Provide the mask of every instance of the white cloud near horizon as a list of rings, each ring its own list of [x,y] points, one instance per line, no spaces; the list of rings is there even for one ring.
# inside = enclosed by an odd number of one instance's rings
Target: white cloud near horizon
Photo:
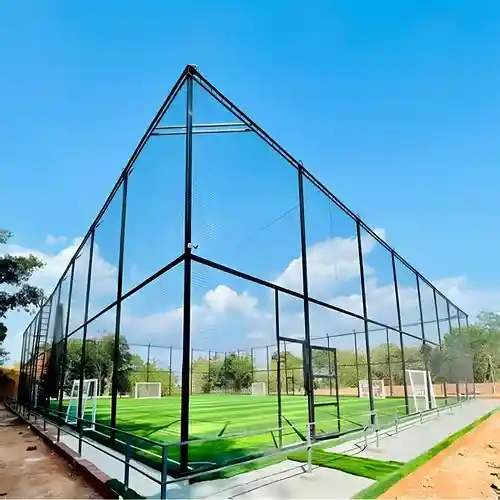
[[[54,245],[58,245],[66,243],[68,237],[64,236],[56,236],[49,234],[48,234],[45,239],[45,243],[50,246]]]
[[[193,348],[197,342],[204,348],[218,349],[217,345],[226,342],[228,346],[258,345],[274,342],[275,327],[274,304],[270,294],[257,297],[244,288],[220,282],[214,282],[209,285],[200,300],[193,303],[191,314]],[[359,265],[357,259],[357,239],[337,237],[314,243],[308,249],[308,272],[310,292],[316,298],[361,315],[361,299],[359,289],[352,285],[359,281]],[[123,301],[122,331],[129,341],[174,344],[180,345],[183,316],[182,304],[162,302],[160,297],[155,303],[143,303],[139,309]],[[499,310],[500,288],[481,289],[476,287],[464,276],[438,278],[434,283],[441,291],[474,318],[482,310]],[[31,283],[41,287],[50,294],[81,242],[82,238],[75,238],[70,245],[52,254],[11,244],[0,247],[3,254],[22,255],[34,254],[45,261],[45,267],[34,274]],[[368,312],[371,319],[396,325],[394,288],[379,276],[376,268],[366,264]],[[115,299],[117,268],[105,259],[97,244],[94,249],[92,276],[91,316]],[[311,306],[311,336],[315,337],[359,327],[359,321],[343,314]],[[303,312],[300,301],[283,300],[280,306],[280,328],[283,335],[299,338],[303,336]],[[11,360],[19,359],[22,333],[31,319],[26,313],[12,312],[5,322],[10,329],[4,346],[12,353]],[[297,290],[302,288],[301,256],[298,256],[289,263],[274,281],[282,286]],[[400,286],[399,291],[402,314],[410,318],[415,314],[415,290],[409,286]],[[85,284],[89,250],[84,248],[75,271],[75,280]],[[114,310],[102,316],[94,327],[101,332],[113,329]],[[369,256],[374,248],[373,239],[362,237],[364,255]],[[383,237],[385,232],[379,228],[378,234]],[[433,311],[424,310],[424,317]],[[84,293],[84,287],[74,293]]]

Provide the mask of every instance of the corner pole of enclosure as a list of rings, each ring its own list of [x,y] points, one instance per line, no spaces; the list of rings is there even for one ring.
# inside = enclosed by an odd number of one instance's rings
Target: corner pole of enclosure
[[[408,415],[410,412],[407,383],[406,374],[406,365],[404,347],[404,342],[402,322],[401,313],[400,303],[398,282],[397,277],[395,254],[393,250],[391,252],[391,257],[393,276],[395,295],[398,326],[400,341],[401,356],[402,370],[402,375],[403,387],[405,403],[406,414]]]
[[[357,393],[358,399],[361,395],[360,392],[359,381],[360,383],[359,368],[358,350],[357,339],[357,334],[356,330],[353,330],[354,343],[355,357],[356,372],[357,388]]]
[[[288,396],[289,391],[288,384],[288,374],[287,361],[288,353],[287,355],[286,341],[283,341],[284,353],[283,361],[284,365],[285,377],[284,376],[285,386],[285,391]]]
[[[77,427],[79,431],[79,436],[81,436],[82,423],[81,419],[84,419],[83,402],[83,390],[85,369],[86,357],[86,341],[88,325],[87,326],[89,311],[90,295],[91,291],[92,269],[92,265],[94,249],[95,235],[95,226],[90,233],[90,244],[89,255],[86,290],[84,310],[84,322],[82,340],[82,345],[80,362],[79,385],[78,398]],[[81,453],[81,437],[79,440],[79,453]]]
[[[208,392],[210,395],[211,391],[211,350],[209,350],[208,353],[208,372],[207,376],[208,382]]]
[[[184,256],[184,282],[183,315],[182,367],[181,382],[181,412],[180,433],[181,442],[187,442],[189,438],[189,409],[190,387],[191,323],[191,284],[192,262],[192,151],[193,125],[193,80],[191,68],[186,77],[187,92],[186,97],[186,121],[185,154],[185,183]],[[184,472],[188,470],[188,445],[180,445],[180,469]]]
[[[304,187],[303,183],[304,175],[304,168],[301,162],[298,169],[298,183],[299,205],[300,225],[301,245],[302,267],[303,295],[304,323],[305,348],[307,353],[307,361],[305,364],[305,385],[307,393],[308,407],[308,418],[311,429],[311,434],[313,441],[316,435],[315,422],[314,394],[313,389],[313,379],[311,366],[312,356],[310,337],[309,297],[308,292],[307,250],[305,214],[304,193]]]
[[[434,305],[436,318],[437,330],[438,335],[439,347],[440,351],[442,352],[443,347],[442,343],[440,323],[438,308],[437,301],[437,297],[436,290],[434,287],[433,289]],[[443,393],[445,400],[445,404],[447,405],[448,404],[447,393],[447,382],[446,377],[443,384]]]
[[[75,260],[73,259],[71,266],[70,279],[68,297],[68,307],[66,315],[66,320],[64,336],[63,345],[63,353],[61,365],[61,373],[60,388],[59,397],[58,412],[62,412],[63,404],[63,399],[64,391],[66,366],[67,350],[67,343],[68,339],[70,318],[74,276]]]
[[[356,219],[356,229],[358,249],[358,253],[360,272],[363,315],[365,339],[368,384],[369,388],[370,424],[375,425],[376,424],[375,409],[372,382],[371,357],[370,348],[369,329],[367,315],[368,314],[365,282],[363,256],[361,236],[361,226],[359,216]]]
[[[416,275],[417,292],[419,309],[420,320],[422,339],[423,345],[424,365],[426,372],[427,397],[428,401],[428,408],[431,409],[432,407],[432,398],[431,383],[432,385],[431,374],[429,364],[429,354],[428,345],[426,341],[424,322],[422,303],[421,296],[420,284],[420,280],[418,275]]]
[[[194,350],[191,346],[190,363],[190,394],[194,393],[193,392],[193,383],[194,379],[193,375],[194,355]]]
[[[390,351],[389,334],[389,330],[386,326],[386,337],[387,353],[388,373],[389,379],[390,395],[392,398],[393,394],[393,384],[392,377],[391,358]]]
[[[121,322],[121,310],[122,304],[123,282],[124,250],[125,242],[126,218],[128,183],[129,178],[127,173],[123,178],[121,221],[119,249],[118,274],[117,277],[117,299],[115,324],[114,353],[112,379],[111,414],[110,422],[111,428],[111,439],[114,440],[115,436],[114,430],[116,426],[117,408],[118,382],[118,363],[120,359],[120,344]]]
[[[332,380],[331,375],[332,375],[331,358],[330,341],[330,337],[327,333],[326,337],[327,337],[328,360],[329,374],[329,395],[332,396],[333,394]],[[336,380],[338,375],[336,372],[335,374]],[[336,363],[334,367],[337,367]],[[337,392],[338,394],[338,390],[337,388]]]
[[[280,449],[283,445],[282,434],[282,412],[281,389],[281,364],[280,341],[280,330],[279,307],[279,296],[278,291],[279,290],[275,289],[275,295],[274,299],[275,305],[275,329],[277,348],[277,395],[278,417],[278,425],[279,445]],[[269,377],[269,370],[268,375]]]

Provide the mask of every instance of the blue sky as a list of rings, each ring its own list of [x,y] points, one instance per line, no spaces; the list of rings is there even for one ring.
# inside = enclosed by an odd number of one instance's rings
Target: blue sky
[[[499,296],[498,274],[491,271],[499,242],[496,234],[498,173],[500,90],[500,5],[494,1],[412,2],[262,2],[196,1],[183,5],[170,2],[49,2],[14,2],[4,6],[0,27],[0,51],[3,73],[0,129],[4,186],[20,186],[2,190],[2,225],[16,233],[15,244],[51,255],[83,236],[153,115],[186,63],[197,64],[201,72],[268,131],[354,211],[373,227],[382,228],[385,238],[429,279],[448,285],[450,295],[466,309],[493,308]],[[253,265],[246,257],[258,247],[267,258],[251,270],[276,280],[298,254],[289,234],[280,250],[247,245],[238,255],[221,243],[244,236],[251,213],[259,223],[282,213],[293,204],[286,188],[294,179],[261,162],[249,139],[238,138],[253,156],[230,149],[231,158],[224,158],[225,142],[219,142],[217,151],[200,140],[194,180],[207,190],[200,198],[198,229],[207,242],[207,253],[218,251]],[[147,208],[155,186],[136,183],[135,201],[142,216],[130,219],[138,236],[131,239],[130,280],[153,273],[170,249],[183,215],[175,207],[176,195]],[[317,243],[324,237],[353,237],[352,229],[339,222],[334,235],[318,223],[309,225]],[[146,244],[144,234],[159,226],[158,209],[169,210],[169,232]],[[149,173],[168,182],[180,174],[174,170],[165,171],[155,155]],[[111,265],[117,262],[115,248],[107,235],[99,241],[101,254]],[[218,201],[229,197],[244,200],[246,208],[235,214]],[[146,245],[157,260],[150,268],[137,262]],[[266,182],[252,182],[248,165],[259,163]],[[200,297],[221,283],[211,277],[201,286]],[[171,159],[180,154],[183,145],[172,140]],[[46,245],[47,234],[67,240]],[[235,192],[228,180],[246,187]],[[378,287],[387,281],[379,271]],[[341,293],[352,293],[351,283]]]

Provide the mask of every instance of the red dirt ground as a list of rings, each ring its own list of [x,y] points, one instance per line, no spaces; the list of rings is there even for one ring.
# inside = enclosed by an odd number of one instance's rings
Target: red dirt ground
[[[53,452],[23,423],[8,411],[0,406],[0,499],[5,498],[59,498],[96,499],[102,497],[71,469],[67,462]],[[35,450],[27,451],[27,447],[37,446]]]
[[[481,424],[427,462],[417,470],[401,480],[379,498],[391,499],[476,498],[485,498],[500,499],[500,413],[497,412]]]

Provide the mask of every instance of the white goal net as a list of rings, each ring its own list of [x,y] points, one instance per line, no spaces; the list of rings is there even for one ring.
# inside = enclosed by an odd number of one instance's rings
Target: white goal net
[[[437,407],[434,389],[429,371],[421,370],[407,370],[409,389],[408,396],[413,399],[414,408],[414,412],[419,412]]]
[[[76,424],[79,418],[84,419],[83,428],[86,429],[94,429],[95,425],[97,405],[98,385],[98,379],[85,379],[83,382],[83,386],[81,392],[81,397],[82,401],[80,414],[78,414],[79,401],[80,397],[80,380],[77,379],[73,381],[66,413],[65,422],[71,424]]]
[[[251,388],[251,394],[255,396],[263,396],[267,395],[267,388],[265,382],[253,382]]]
[[[385,398],[386,396],[384,381],[375,379],[377,380],[372,380],[372,384],[373,396],[377,398]],[[369,397],[369,388],[370,388],[368,380],[359,380],[359,397]]]
[[[135,398],[161,398],[161,382],[137,382],[135,385]]]

